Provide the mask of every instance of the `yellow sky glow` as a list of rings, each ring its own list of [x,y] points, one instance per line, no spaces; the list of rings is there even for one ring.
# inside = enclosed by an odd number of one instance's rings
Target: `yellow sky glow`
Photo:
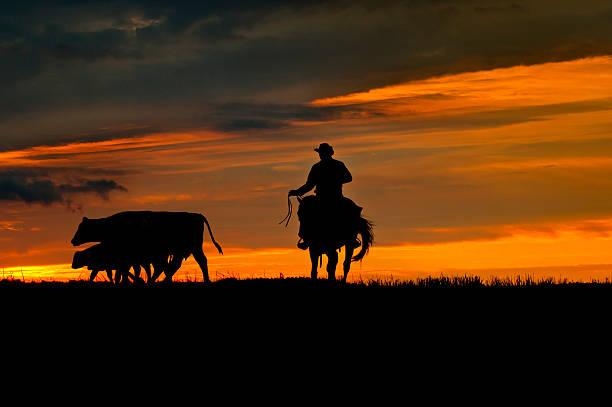
[[[361,263],[353,263],[349,280],[354,281],[381,278],[413,279],[429,276],[452,276],[475,275],[484,279],[512,277],[529,275],[536,278],[570,279],[584,281],[612,279],[612,237],[592,237],[579,232],[566,231],[554,236],[517,235],[493,241],[473,241],[426,245],[412,245],[379,247],[375,246],[372,254]],[[212,280],[230,277],[243,278],[305,277],[310,275],[309,259],[300,250],[283,248],[259,250],[237,249],[227,249],[224,257],[208,250],[210,276]],[[85,269],[72,270],[69,264],[9,267],[4,269],[5,278],[25,279],[26,281],[88,279],[90,273]],[[202,281],[202,275],[196,263],[190,257],[176,275],[176,280]],[[318,276],[326,277],[325,260]],[[106,278],[102,272],[96,279],[100,281]],[[338,275],[342,272],[340,266],[337,271]]]

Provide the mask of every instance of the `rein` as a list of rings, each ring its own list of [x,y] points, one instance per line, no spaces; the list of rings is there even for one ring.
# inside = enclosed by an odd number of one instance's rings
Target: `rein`
[[[288,214],[277,224],[283,224],[281,223],[285,222],[285,227],[287,227],[292,215],[292,203],[289,195],[288,197]]]

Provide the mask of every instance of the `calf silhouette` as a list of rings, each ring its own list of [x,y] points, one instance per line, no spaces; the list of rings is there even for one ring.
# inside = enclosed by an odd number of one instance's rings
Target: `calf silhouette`
[[[105,271],[110,281],[117,284],[121,282],[128,282],[127,277],[131,277],[133,281],[141,280],[139,276],[141,264],[126,256],[123,250],[119,250],[100,243],[87,249],[75,252],[73,257],[72,268],[77,269],[82,267],[86,267],[91,270],[90,281],[93,281],[100,271]],[[148,264],[143,264],[150,280],[151,272]],[[129,271],[132,266],[136,274],[133,274]],[[115,279],[111,271],[116,270]]]

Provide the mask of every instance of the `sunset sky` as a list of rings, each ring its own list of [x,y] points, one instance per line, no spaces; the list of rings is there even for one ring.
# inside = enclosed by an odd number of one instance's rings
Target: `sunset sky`
[[[96,218],[127,210],[187,211],[205,213],[226,255],[218,255],[206,234],[204,250],[208,257],[211,277],[309,276],[309,256],[297,248],[297,217],[285,228],[278,223],[287,213],[287,192],[302,185],[318,157],[312,147],[328,141],[352,173],[354,180],[343,189],[375,224],[375,244],[362,263],[353,263],[351,278],[395,277],[400,279],[436,275],[523,276],[565,278],[575,280],[612,279],[612,5],[609,0],[566,0],[308,1],[296,2],[258,1],[194,2],[108,1],[24,1],[0,5],[0,266],[5,276],[29,280],[63,280],[89,277],[88,271],[69,268],[75,250],[69,242],[83,216]],[[182,268],[178,278],[203,278],[192,258]]]

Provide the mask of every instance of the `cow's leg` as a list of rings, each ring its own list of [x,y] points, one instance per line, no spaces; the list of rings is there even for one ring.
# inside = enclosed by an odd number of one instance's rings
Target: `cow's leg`
[[[194,258],[200,267],[202,271],[204,282],[208,283],[210,281],[208,273],[207,259],[203,252],[202,248],[200,247],[195,250],[194,250],[193,254]]]
[[[166,282],[171,282],[174,275],[178,270],[182,264],[182,257],[181,255],[173,254],[171,257],[170,263],[169,261],[164,269],[165,277],[163,281]]]
[[[133,267],[134,271],[134,275],[136,278],[136,279],[140,280],[141,268],[142,267],[138,264],[134,264]]]
[[[111,284],[112,282],[113,284],[113,279],[112,268],[111,270],[110,268],[105,270],[108,278]]]
[[[116,281],[118,277],[119,278],[119,282],[123,284],[128,284],[129,282],[129,278],[127,277],[131,277],[133,281],[137,281],[137,280],[136,276],[129,271],[131,266],[121,266],[120,268],[119,266],[116,275]]]
[[[163,272],[168,268],[168,263],[166,258],[164,261],[155,262],[153,265],[154,271],[150,281],[153,282],[157,280],[157,279],[161,274]]]
[[[147,282],[151,281],[151,277],[152,277],[150,264],[146,263],[144,264],[142,264],[142,266],[144,269],[147,276]]]
[[[99,270],[96,269],[91,271],[89,281],[92,282],[93,282],[99,271]]]
[[[160,263],[156,263],[153,265],[154,271],[150,281],[154,282],[160,277],[162,273],[166,274],[167,277],[167,271],[169,266],[168,262],[158,262]]]
[[[127,266],[123,268],[122,273],[122,278],[121,282],[126,284],[130,282],[131,278],[132,282],[136,282],[137,278],[134,274],[129,271],[133,267],[131,266]]]
[[[346,282],[348,274],[350,270],[351,262],[354,251],[354,247],[350,244],[349,244],[345,246],[345,258],[343,263],[343,267],[344,275],[342,281]]]
[[[144,283],[144,280],[140,277],[141,269],[141,265],[137,263],[132,265],[132,266],[134,270],[134,274],[133,274],[129,272],[130,268],[128,266],[126,273],[127,273],[129,277],[131,277],[133,282],[136,283]]]
[[[129,282],[126,273],[125,267],[122,266],[117,268],[115,276],[116,284],[126,284]]]
[[[318,261],[320,254],[319,252],[311,247],[310,246],[309,251],[311,263],[311,279],[316,281],[317,277]]]
[[[331,250],[327,252],[327,254],[328,259],[327,266],[328,279],[332,281],[335,280],[335,274],[336,268],[338,261],[338,254],[336,250]]]
[[[115,270],[115,274],[114,283],[117,284],[121,283],[122,279],[122,271],[120,267]]]

